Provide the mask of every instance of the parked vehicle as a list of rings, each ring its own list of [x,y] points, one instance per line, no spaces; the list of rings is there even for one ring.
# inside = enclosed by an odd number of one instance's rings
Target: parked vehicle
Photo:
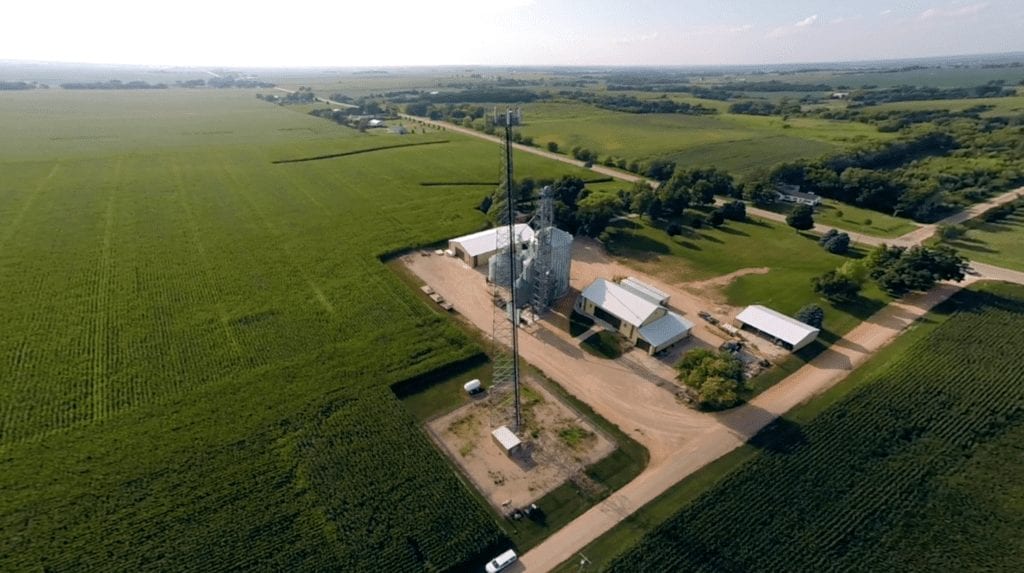
[[[491,560],[485,567],[486,573],[496,573],[505,569],[517,561],[517,556],[514,550],[510,549]]]
[[[709,313],[705,311],[699,311],[698,316],[707,322],[711,324],[718,324],[719,321]]]

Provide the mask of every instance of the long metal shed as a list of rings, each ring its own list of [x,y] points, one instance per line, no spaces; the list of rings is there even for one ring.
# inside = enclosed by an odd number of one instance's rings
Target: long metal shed
[[[741,325],[761,333],[782,342],[790,350],[797,351],[814,341],[820,332],[820,330],[769,308],[759,305],[750,305],[735,318]]]

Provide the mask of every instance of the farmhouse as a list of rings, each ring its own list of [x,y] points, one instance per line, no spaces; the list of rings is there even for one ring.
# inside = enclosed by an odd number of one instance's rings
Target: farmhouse
[[[776,186],[776,193],[779,200],[792,203],[803,204],[815,207],[821,205],[821,198],[813,193],[801,192],[799,185],[789,185],[781,184]]]
[[[796,351],[808,345],[816,339],[820,330],[769,308],[759,305],[752,305],[740,312],[736,319],[742,328],[754,331],[771,339],[789,350]]]
[[[498,227],[449,240],[449,249],[459,258],[472,267],[477,267],[486,263],[497,251],[500,233],[503,239],[507,237],[507,227]],[[515,236],[523,248],[527,246],[534,234],[533,230],[528,224],[515,224]]]
[[[669,310],[660,304],[660,300],[668,300],[664,293],[644,293],[635,287],[631,288],[603,279],[597,279],[582,292],[575,305],[576,311],[607,325],[618,332],[638,347],[652,354],[662,350],[689,336],[694,325],[680,315]]]

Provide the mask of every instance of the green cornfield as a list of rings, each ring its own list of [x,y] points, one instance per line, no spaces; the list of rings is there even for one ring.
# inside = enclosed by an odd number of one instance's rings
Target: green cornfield
[[[250,90],[226,92],[169,90],[163,93],[76,93],[0,94],[0,349],[0,570],[9,571],[444,570],[471,563],[506,542],[489,509],[475,498],[388,388],[397,381],[475,354],[479,348],[433,308],[417,298],[379,259],[387,253],[434,243],[485,226],[484,216],[474,208],[490,187],[420,184],[496,180],[501,157],[497,147],[450,134],[368,135],[257,100]],[[520,175],[541,178],[584,172],[526,156],[519,163]],[[289,164],[276,161],[370,150],[374,152]],[[378,149],[407,142],[431,145]]]
[[[1003,288],[958,293],[947,306],[954,314],[857,390],[804,425],[782,419],[751,440],[761,453],[649,534],[638,545],[612,562],[611,571],[1016,571],[1024,561],[1024,550],[1019,535],[1024,526],[1024,486],[1019,478],[1024,469],[1024,357],[1024,288]]]

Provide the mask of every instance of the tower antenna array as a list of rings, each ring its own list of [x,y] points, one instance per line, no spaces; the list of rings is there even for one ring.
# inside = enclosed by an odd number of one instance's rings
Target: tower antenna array
[[[512,109],[507,109],[505,118],[503,147],[504,179],[506,198],[504,214],[507,226],[505,234],[498,230],[496,257],[506,257],[512,275],[508,285],[508,300],[504,301],[502,285],[497,281],[493,284],[492,295],[496,306],[492,320],[494,347],[494,390],[501,389],[511,384],[514,396],[514,433],[521,432],[521,408],[518,337],[519,305],[516,289],[517,267],[521,265],[519,258],[519,241],[515,231],[515,222],[516,210],[513,176]]]

